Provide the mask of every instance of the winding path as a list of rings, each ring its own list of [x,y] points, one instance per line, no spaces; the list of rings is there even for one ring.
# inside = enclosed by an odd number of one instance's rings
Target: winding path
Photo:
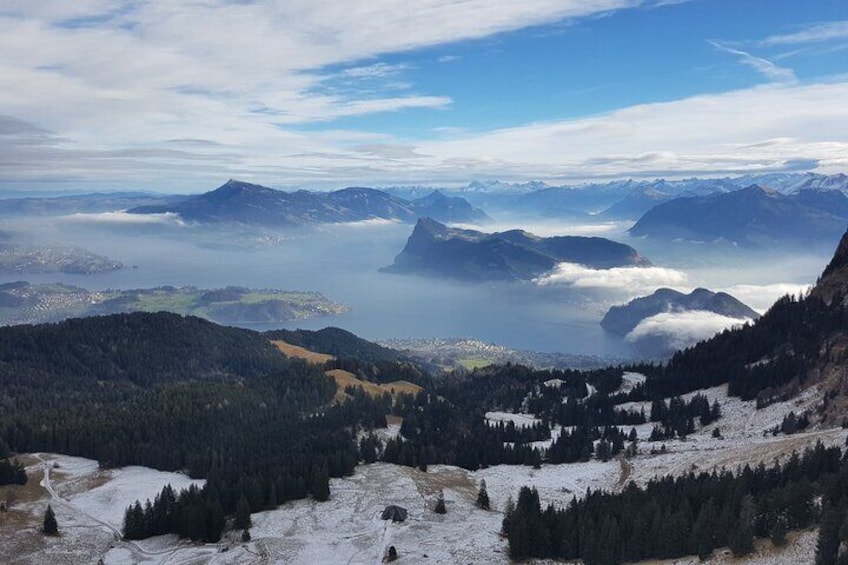
[[[156,551],[148,550],[135,541],[124,540],[121,531],[110,524],[91,515],[57,493],[50,478],[50,472],[53,467],[53,463],[44,459],[41,453],[32,454],[39,462],[39,466],[43,472],[43,478],[39,484],[50,494],[52,500],[66,509],[95,523],[105,529],[113,535],[115,547],[121,547],[130,551],[133,555],[134,560],[139,561],[143,559],[152,559],[161,564],[176,564],[194,562],[201,557],[218,553],[219,549],[217,545],[205,545],[201,546],[170,548]],[[180,559],[175,559],[178,553],[191,552],[191,555]]]

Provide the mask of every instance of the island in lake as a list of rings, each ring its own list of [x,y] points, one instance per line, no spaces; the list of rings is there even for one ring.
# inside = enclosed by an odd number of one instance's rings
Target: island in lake
[[[252,289],[237,287],[210,289],[165,286],[147,289],[92,291],[64,284],[36,284],[20,281],[0,285],[0,325],[32,324],[58,321],[69,318],[141,311],[151,312],[166,311],[205,318],[223,324],[276,323],[321,316],[341,314],[350,310],[348,306],[329,300],[320,293],[269,289]]]

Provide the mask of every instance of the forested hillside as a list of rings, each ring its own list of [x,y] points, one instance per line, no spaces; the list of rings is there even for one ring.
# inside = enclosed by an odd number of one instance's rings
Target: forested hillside
[[[385,425],[385,408],[380,400],[357,394],[342,407],[329,404],[337,388],[319,367],[286,358],[259,333],[217,326],[203,320],[162,313],[120,315],[67,321],[61,324],[0,328],[0,436],[17,452],[53,451],[98,459],[102,466],[143,465],[163,470],[184,470],[194,477],[207,479],[207,488],[183,500],[184,510],[205,523],[188,528],[182,521],[172,522],[181,534],[214,541],[221,534],[224,514],[232,514],[243,495],[253,511],[306,495],[327,496],[327,479],[351,473],[359,456],[350,430],[357,425]]]

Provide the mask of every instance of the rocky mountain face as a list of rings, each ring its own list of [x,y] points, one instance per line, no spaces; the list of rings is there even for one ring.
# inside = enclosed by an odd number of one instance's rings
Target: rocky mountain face
[[[803,189],[788,195],[757,185],[752,185],[741,190],[696,197],[678,198],[659,205],[647,212],[629,231],[634,236],[669,240],[678,239],[701,241],[724,240],[746,246],[766,246],[776,243],[802,244],[817,243],[830,244],[838,239],[848,224],[848,196],[837,190]]]
[[[600,322],[603,328],[619,335],[625,335],[632,331],[644,319],[666,312],[689,312],[693,311],[708,312],[731,318],[752,320],[759,317],[758,313],[734,297],[724,292],[714,292],[700,287],[687,294],[663,287],[649,296],[637,298],[625,304],[611,307]]]
[[[129,209],[129,213],[144,214],[169,212],[178,214],[186,221],[202,223],[234,223],[272,227],[289,227],[318,223],[335,223],[379,219],[413,222],[420,217],[428,215],[450,222],[477,222],[489,220],[483,211],[475,208],[459,197],[450,198],[437,191],[424,198],[411,201],[392,196],[382,191],[370,188],[352,187],[332,192],[315,192],[303,190],[292,192],[280,191],[259,185],[231,180],[214,191],[188,197],[179,202],[162,205],[141,206]]]
[[[529,280],[551,270],[560,262],[570,262],[596,268],[608,268],[620,266],[642,266],[651,264],[632,247],[603,238],[568,236],[544,238],[519,230],[489,234],[477,231],[450,228],[430,218],[423,218],[418,221],[406,245],[391,266],[384,268],[386,272],[432,276],[476,281],[499,280]]]

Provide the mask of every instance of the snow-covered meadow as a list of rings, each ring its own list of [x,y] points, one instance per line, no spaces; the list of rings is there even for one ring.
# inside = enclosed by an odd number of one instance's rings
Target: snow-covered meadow
[[[241,543],[240,532],[229,532],[218,545],[195,545],[168,535],[139,542],[124,542],[118,536],[125,508],[136,500],[152,499],[166,483],[181,489],[194,482],[184,475],[136,467],[101,471],[93,460],[37,453],[39,462],[28,467],[31,478],[46,486],[45,467],[56,499],[45,489],[41,500],[20,505],[31,514],[31,526],[6,533],[0,526],[0,555],[15,554],[12,564],[103,562],[108,565],[139,563],[208,563],[217,565],[250,563],[335,564],[379,564],[390,545],[397,549],[400,563],[508,563],[507,542],[499,535],[504,505],[524,485],[536,487],[543,504],[563,505],[591,489],[619,490],[630,480],[642,485],[655,476],[724,468],[735,469],[744,462],[771,462],[819,441],[831,445],[844,444],[847,431],[839,429],[811,429],[789,436],[768,433],[791,411],[813,410],[820,396],[813,388],[790,401],[755,410],[755,404],[727,396],[725,385],[700,392],[721,406],[722,418],[682,440],[648,443],[652,423],[635,427],[640,438],[638,455],[630,460],[593,461],[562,465],[544,465],[539,469],[523,466],[496,466],[472,472],[451,466],[431,465],[427,471],[381,463],[359,466],[351,477],[331,480],[331,498],[322,504],[311,500],[292,501],[277,509],[253,514],[252,541]],[[811,562],[815,547],[815,531],[792,533],[792,542],[779,552],[764,540],[752,556],[738,561],[719,551],[707,562],[760,564]],[[63,536],[44,539],[36,529],[48,501],[54,506]],[[485,419],[492,424],[509,421],[527,427],[539,421],[534,415],[488,412]],[[380,513],[390,503],[408,509],[407,521],[397,524],[381,520]],[[485,480],[493,509],[486,511],[474,505],[480,481]],[[448,512],[439,516],[432,509],[439,494],[443,494]],[[386,440],[399,432],[398,422],[379,434]],[[623,385],[630,388],[641,381],[640,375],[630,374]],[[650,412],[649,403],[630,403],[626,408]],[[673,563],[698,563],[695,557]],[[722,437],[712,437],[717,426]]]

